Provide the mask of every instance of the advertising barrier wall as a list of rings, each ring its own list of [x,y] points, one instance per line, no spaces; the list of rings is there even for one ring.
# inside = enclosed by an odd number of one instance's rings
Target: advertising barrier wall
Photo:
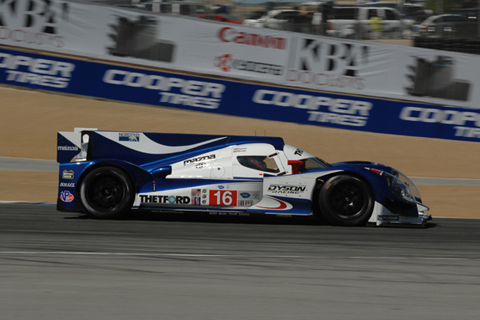
[[[480,57],[473,55],[326,37],[209,21],[181,16],[166,15],[119,7],[54,0],[9,0],[0,2],[0,45],[12,46],[159,68],[287,86],[300,89],[322,90],[332,92],[412,101],[447,106],[480,109],[480,91],[476,89],[477,80],[480,73]]]
[[[15,51],[0,48],[0,83],[115,100],[231,115],[306,124],[383,133],[480,142],[480,111],[414,103],[332,94],[268,85],[253,84],[150,70],[140,67],[131,67]]]
[[[0,2],[0,44],[52,52],[70,54],[168,69],[211,74],[226,75],[249,80],[282,82],[280,78],[284,73],[283,66],[287,64],[290,35],[280,31],[246,28],[239,25],[217,23],[175,15],[154,15],[147,11],[130,10],[109,6],[57,1],[53,0],[47,3],[39,0],[15,0],[15,11],[5,2]]]

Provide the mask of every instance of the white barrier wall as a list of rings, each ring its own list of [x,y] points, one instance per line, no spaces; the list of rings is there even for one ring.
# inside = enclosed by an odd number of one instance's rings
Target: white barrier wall
[[[26,48],[166,69],[288,86],[303,89],[322,90],[332,92],[395,99],[441,105],[480,109],[480,92],[476,88],[480,73],[480,58],[472,55],[308,35],[206,21],[199,19],[167,15],[154,15],[146,11],[91,4],[86,4],[53,0],[48,2],[40,0],[8,0],[0,3],[0,45]],[[0,55],[0,67],[13,72],[22,62],[13,62]]]

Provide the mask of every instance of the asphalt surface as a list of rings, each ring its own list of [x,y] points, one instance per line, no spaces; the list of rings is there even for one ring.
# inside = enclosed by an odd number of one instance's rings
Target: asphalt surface
[[[40,319],[333,319],[477,319],[480,314],[480,220],[456,219],[435,219],[425,228],[345,228],[319,224],[315,220],[276,219],[176,216],[141,213],[126,220],[107,221],[91,219],[81,214],[58,212],[53,205],[0,204],[0,315],[1,320]]]

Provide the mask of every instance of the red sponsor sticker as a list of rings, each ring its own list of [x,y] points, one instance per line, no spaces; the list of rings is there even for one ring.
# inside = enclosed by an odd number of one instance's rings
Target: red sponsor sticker
[[[236,206],[237,204],[237,191],[225,190],[209,190],[209,205],[216,206]]]

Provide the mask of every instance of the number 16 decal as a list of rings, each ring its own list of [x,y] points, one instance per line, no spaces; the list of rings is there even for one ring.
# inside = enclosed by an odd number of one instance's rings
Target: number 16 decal
[[[209,205],[218,206],[236,206],[237,204],[237,191],[221,190],[209,190]]]

